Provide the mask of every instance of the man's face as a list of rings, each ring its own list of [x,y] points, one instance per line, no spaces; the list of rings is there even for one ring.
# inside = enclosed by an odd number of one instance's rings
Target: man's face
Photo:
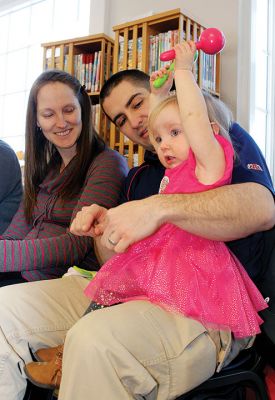
[[[143,87],[134,85],[132,82],[127,81],[123,81],[113,89],[109,96],[104,99],[103,108],[106,113],[119,129],[122,133],[134,142],[141,145],[147,149],[153,149],[149,139],[148,130],[149,95],[149,91]]]

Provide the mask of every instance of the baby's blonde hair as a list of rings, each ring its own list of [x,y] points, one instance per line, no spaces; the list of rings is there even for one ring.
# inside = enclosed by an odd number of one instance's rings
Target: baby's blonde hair
[[[207,92],[202,89],[202,93],[204,97],[206,104],[209,121],[216,123],[219,127],[219,134],[224,137],[231,142],[229,132],[231,128],[233,120],[233,116],[232,113],[226,105],[221,100]],[[148,127],[151,135],[153,130],[153,125],[156,119],[156,118],[163,109],[170,104],[174,104],[178,105],[178,103],[176,95],[172,95],[167,97],[158,103],[153,109],[151,113],[150,112]]]

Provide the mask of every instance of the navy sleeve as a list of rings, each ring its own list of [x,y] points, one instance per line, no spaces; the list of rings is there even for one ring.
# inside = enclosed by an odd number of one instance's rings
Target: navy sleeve
[[[233,123],[230,134],[236,154],[236,158],[233,171],[232,180],[233,184],[249,182],[254,182],[262,185],[268,188],[274,196],[273,183],[264,158],[258,146],[248,133],[236,123]],[[244,266],[249,275],[256,284],[261,277],[262,273],[262,264],[261,262],[264,250],[264,236],[263,232],[259,232],[246,237],[226,243],[233,253],[234,253]]]
[[[9,145],[2,141],[0,141],[0,235],[4,232],[9,225],[11,221],[13,216],[16,212],[20,203],[22,195],[22,185],[21,172],[18,160],[15,153]]]
[[[135,172],[138,168],[139,167],[134,167],[129,171],[128,175],[124,180],[122,188],[120,193],[119,204],[122,204],[128,201],[129,201],[129,190],[131,189],[131,185],[134,174],[135,176]]]
[[[258,146],[250,135],[241,127],[237,123],[233,123],[230,134],[236,154],[236,159],[234,165],[232,177],[232,184],[248,182],[253,182],[258,183],[268,188],[274,196],[274,189],[271,177],[269,171],[262,153]]]
[[[128,175],[125,181],[120,198],[120,204],[128,201],[144,199],[153,195],[157,194],[159,191],[159,186],[165,170],[163,166],[159,162],[151,164],[147,163],[144,163],[138,167],[135,167],[130,170]]]

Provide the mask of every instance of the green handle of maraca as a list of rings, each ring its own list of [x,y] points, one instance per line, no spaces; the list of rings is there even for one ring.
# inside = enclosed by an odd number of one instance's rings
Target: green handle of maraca
[[[158,88],[157,89],[163,86],[164,82],[165,83],[168,78],[168,73],[167,73],[161,77],[157,78],[153,83],[154,88]],[[194,64],[197,61],[198,57],[198,51],[197,49],[194,55]],[[175,70],[174,69],[175,64],[173,61],[170,66],[168,70],[169,71]]]
[[[153,83],[154,88],[158,88],[157,89],[163,86],[163,85],[166,81],[168,78],[168,73],[167,73],[162,76],[163,77],[158,77]],[[167,72],[175,70],[174,69],[174,61],[170,66]]]

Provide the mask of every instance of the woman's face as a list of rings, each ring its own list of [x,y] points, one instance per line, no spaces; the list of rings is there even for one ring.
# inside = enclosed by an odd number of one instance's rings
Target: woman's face
[[[37,97],[37,125],[41,128],[45,138],[51,142],[58,150],[66,166],[76,153],[76,143],[81,133],[82,128],[81,109],[79,102],[73,91],[68,85],[58,82],[54,82],[45,84],[39,91]]]

